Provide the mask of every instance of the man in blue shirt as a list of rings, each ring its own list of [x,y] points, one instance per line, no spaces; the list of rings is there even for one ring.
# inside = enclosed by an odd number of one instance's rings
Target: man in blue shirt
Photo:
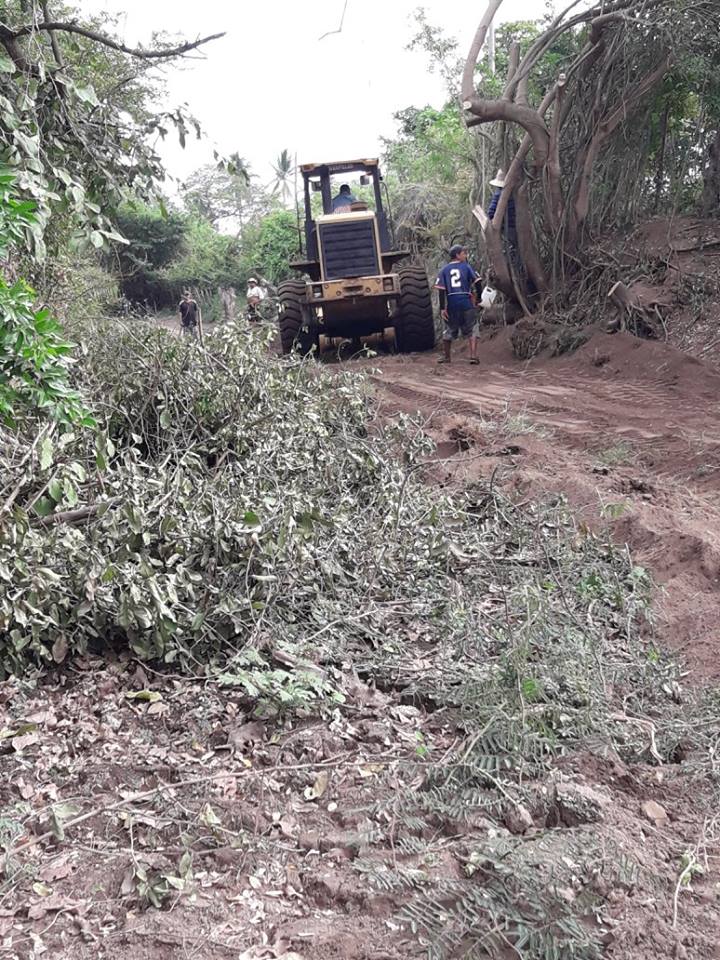
[[[461,336],[470,338],[470,364],[479,364],[477,354],[479,327],[477,316],[475,287],[480,279],[479,274],[467,263],[467,250],[463,245],[457,244],[450,249],[451,261],[441,269],[435,283],[435,287],[439,292],[441,315],[445,323],[443,338],[444,355],[439,362],[448,364],[451,360],[451,342]]]
[[[518,275],[521,284],[531,296],[537,293],[537,288],[533,280],[528,276],[520,254],[516,221],[516,210],[514,196],[511,196],[507,205],[502,227],[505,253],[510,268],[515,270]],[[503,170],[499,169],[495,178],[489,182],[494,191],[487,211],[490,221],[494,218],[502,193],[505,187],[505,176]]]
[[[346,212],[350,207],[351,203],[356,202],[356,198],[351,192],[349,184],[341,184],[338,195],[332,199],[332,212]]]
[[[512,195],[507,206],[503,224],[503,234],[506,235],[507,239],[513,246],[517,246],[517,237],[516,220],[515,201]],[[503,170],[499,169],[495,178],[489,182],[494,191],[487,211],[489,219],[492,220],[494,216],[501,196],[505,186],[505,176]]]

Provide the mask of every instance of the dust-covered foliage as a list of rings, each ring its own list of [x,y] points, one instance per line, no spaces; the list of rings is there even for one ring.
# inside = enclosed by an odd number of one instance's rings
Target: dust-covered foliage
[[[328,383],[325,397],[307,372],[289,372],[267,359],[259,345],[249,345],[236,329],[228,329],[214,341],[208,354],[197,352],[165,331],[138,323],[130,328],[110,323],[85,333],[78,378],[103,427],[99,433],[68,433],[38,442],[28,423],[25,436],[5,435],[3,477],[9,491],[19,485],[13,501],[14,521],[4,526],[3,576],[17,588],[3,599],[4,670],[24,668],[29,662],[59,661],[95,642],[128,644],[140,657],[182,661],[185,667],[259,639],[268,608],[292,622],[314,593],[300,581],[287,608],[273,599],[297,574],[295,553],[325,529],[324,504],[328,496],[341,517],[355,487],[380,468],[376,457],[360,457],[344,438],[364,432],[362,396],[342,378]],[[81,512],[81,524],[63,523],[65,511]],[[308,490],[306,477],[316,477]]]
[[[640,641],[639,626],[645,614],[648,578],[624,553],[574,530],[561,506],[517,510],[482,484],[457,499],[453,516],[444,515],[447,578],[384,618],[385,637],[353,655],[357,669],[382,689],[401,689],[404,697],[458,726],[460,746],[439,753],[430,736],[417,742],[418,762],[391,799],[379,802],[401,855],[395,866],[369,858],[364,871],[371,885],[406,889],[406,900],[400,915],[426,942],[429,957],[504,957],[508,948],[522,958],[592,958],[600,956],[600,942],[590,921],[598,903],[598,890],[616,885],[621,853],[600,855],[590,824],[604,815],[595,797],[564,795],[556,766],[559,758],[583,749],[629,762],[667,762],[677,748],[679,728],[670,728],[676,669]],[[457,854],[463,870],[445,877],[435,871],[439,851],[429,838],[459,834],[469,828],[482,838]],[[420,881],[404,872],[408,854],[426,870]],[[549,828],[574,827],[536,833],[537,823]]]
[[[76,379],[98,419],[98,430],[38,430],[27,420],[20,432],[2,434],[3,515],[0,530],[0,638],[3,673],[23,674],[110,649],[201,677],[231,690],[245,712],[287,719],[317,713],[338,719],[353,675],[444,722],[455,739],[439,753],[429,721],[410,752],[404,747],[379,778],[367,855],[355,868],[376,888],[407,891],[398,920],[417,932],[433,957],[502,955],[509,946],[522,958],[598,956],[598,937],[591,922],[600,891],[623,857],[600,856],[583,826],[602,814],[593,798],[562,796],[557,761],[580,750],[653,764],[673,759],[686,732],[674,668],[640,637],[650,583],[624,552],[575,527],[561,504],[517,507],[486,482],[446,497],[421,481],[435,454],[421,424],[405,417],[386,425],[374,421],[372,400],[362,376],[269,357],[263,333],[251,338],[232,324],[207,339],[205,349],[143,322],[112,323],[75,330],[83,346]],[[430,838],[458,823],[474,823],[472,846],[452,850],[463,872],[438,878]],[[396,850],[393,866],[373,858],[375,840]],[[533,823],[578,828],[522,837]]]
[[[191,288],[197,293],[216,290],[220,286],[240,286],[245,280],[239,241],[235,237],[219,233],[208,221],[197,215],[158,205],[149,206],[136,201],[123,205],[118,211],[117,224],[127,242],[104,257],[105,266],[118,274],[122,294],[126,301],[153,310],[175,307],[184,289]]]
[[[76,379],[101,425],[98,431],[72,431],[38,439],[33,423],[4,438],[3,489],[13,491],[12,512],[4,527],[3,575],[18,588],[3,599],[4,671],[61,660],[96,644],[121,643],[142,657],[196,667],[250,645],[306,643],[313,632],[339,620],[326,638],[336,653],[371,627],[390,637],[416,602],[432,620],[464,628],[469,612],[456,612],[455,602],[469,562],[471,578],[499,548],[508,567],[532,574],[543,553],[525,559],[527,533],[509,546],[498,541],[498,526],[507,515],[488,502],[487,516],[456,502],[440,502],[418,482],[416,458],[429,452],[421,433],[409,438],[384,430],[368,437],[369,401],[361,381],[349,373],[329,375],[310,367],[279,364],[266,356],[263,345],[231,326],[212,337],[205,352],[150,325],[109,323],[75,332],[83,341]],[[548,586],[541,595],[563,610],[564,595]],[[404,445],[404,465],[392,455],[397,441]]]

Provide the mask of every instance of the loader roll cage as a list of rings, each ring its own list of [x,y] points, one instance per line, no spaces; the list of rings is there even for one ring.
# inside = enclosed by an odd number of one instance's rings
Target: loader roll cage
[[[372,183],[379,239],[382,253],[391,252],[391,240],[388,219],[382,199],[381,190],[382,179],[377,158],[346,161],[304,164],[299,167],[303,177],[305,225],[305,258],[292,266],[314,273],[311,266],[319,262],[319,251],[316,224],[312,214],[311,198],[313,191],[321,194],[324,214],[332,214],[332,194],[331,177],[341,174],[361,173],[361,183],[367,184]]]

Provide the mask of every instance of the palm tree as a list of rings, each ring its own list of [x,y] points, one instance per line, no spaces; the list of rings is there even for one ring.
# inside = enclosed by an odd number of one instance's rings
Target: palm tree
[[[279,193],[282,202],[286,204],[294,193],[294,186],[291,181],[295,171],[295,165],[287,149],[283,149],[274,164],[272,165],[275,176],[275,180],[272,189],[273,193]]]
[[[251,176],[250,167],[248,161],[235,150],[224,162],[224,167],[227,173],[245,183],[246,185],[250,183]]]

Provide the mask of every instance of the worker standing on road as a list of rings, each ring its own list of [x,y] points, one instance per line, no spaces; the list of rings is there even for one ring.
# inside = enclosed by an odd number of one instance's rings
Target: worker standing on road
[[[261,318],[257,311],[258,306],[266,297],[266,292],[259,284],[257,278],[253,277],[248,278],[248,286],[246,296],[248,307],[248,321],[257,323],[260,322]]]
[[[181,328],[183,335],[197,339],[198,335],[198,327],[199,307],[197,302],[192,298],[189,290],[185,290],[178,306],[180,318]]]
[[[467,263],[467,248],[457,243],[450,250],[451,261],[441,269],[435,283],[435,288],[439,291],[441,315],[445,323],[443,338],[444,353],[439,362],[448,364],[451,360],[451,347],[452,341],[462,335],[470,340],[470,364],[479,364],[477,354],[479,329],[476,304],[475,287],[480,278],[476,271]]]

